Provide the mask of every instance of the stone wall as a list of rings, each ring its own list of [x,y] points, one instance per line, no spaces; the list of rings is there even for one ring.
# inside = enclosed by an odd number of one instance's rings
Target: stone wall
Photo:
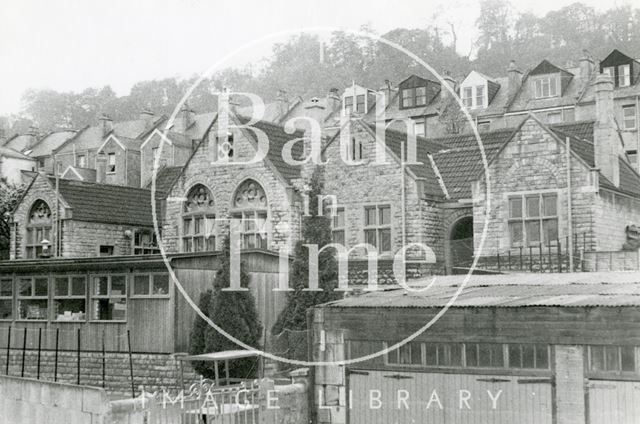
[[[625,227],[629,225],[640,225],[640,200],[605,190],[601,190],[594,206],[594,221],[595,237],[597,241],[597,248],[601,251],[620,251],[627,239]]]
[[[533,119],[529,117],[520,130],[489,167],[489,177],[491,182],[490,203],[491,209],[487,212],[486,189],[483,177],[474,186],[474,236],[475,250],[478,251],[483,227],[488,218],[488,230],[481,256],[494,256],[499,252],[504,256],[510,249],[514,254],[519,248],[511,245],[508,223],[509,213],[509,195],[549,192],[557,193],[558,198],[557,212],[559,237],[562,241],[568,234],[568,223],[567,212],[568,204],[566,170],[566,153],[565,146],[554,138]],[[596,247],[596,240],[593,234],[595,221],[594,210],[597,194],[592,173],[584,162],[575,156],[571,156],[571,193],[573,234],[581,237],[587,233],[587,251]]]
[[[130,397],[132,389],[129,364],[129,357],[127,353],[105,353],[105,378],[103,382],[103,356],[101,352],[80,352],[80,384],[96,387],[103,387],[112,396]],[[180,387],[181,369],[181,361],[178,361],[176,355],[164,354],[149,354],[133,353],[132,357],[133,363],[133,382],[137,395],[141,394],[139,388],[143,385],[146,391],[154,391],[163,387],[172,389]],[[58,358],[57,381],[61,383],[78,384],[77,353],[72,351],[59,351]],[[42,351],[40,359],[40,381],[54,382],[55,362],[55,351]],[[24,377],[37,379],[38,366],[38,354],[36,350],[25,350]],[[22,376],[22,350],[10,350],[9,376],[18,377]],[[195,382],[197,378],[187,362],[182,370],[185,383]],[[0,371],[4,374],[6,363],[6,355],[3,350],[0,360]]]
[[[161,138],[160,133],[156,132],[146,143],[142,148],[140,154],[140,175],[141,187],[146,187],[151,181],[153,175],[154,159],[153,148],[159,148]],[[159,169],[165,166],[175,166],[184,165],[190,156],[192,151],[190,147],[181,146],[176,144],[172,145],[165,143],[162,148],[159,163]]]
[[[34,380],[0,376],[0,423],[4,424],[23,423],[74,424],[94,423],[99,424],[109,423],[109,403],[107,395],[104,390],[92,387],[75,386],[59,383],[46,383]]]
[[[374,164],[376,145],[375,138],[359,124],[353,124],[351,134],[363,147],[363,165],[348,165],[341,158],[340,138],[336,138],[327,147],[324,153],[326,162],[324,166],[325,195],[336,195],[338,206],[345,208],[345,243],[347,249],[364,242],[364,231],[365,207],[373,205],[391,205],[391,236],[392,252],[382,253],[379,259],[390,259],[402,246],[403,237],[402,232],[403,215],[402,202],[402,171],[400,165],[388,155],[385,164]],[[425,200],[419,191],[419,185],[410,175],[405,175],[406,199],[404,222],[406,227],[405,243],[424,243],[435,252],[438,268],[443,268],[444,246],[441,228],[441,210],[438,203]],[[352,257],[362,259],[366,257],[363,248],[352,252]],[[425,258],[423,256],[413,255],[413,259]]]
[[[300,229],[301,197],[296,190],[283,179],[267,161],[251,164],[212,165],[210,149],[213,147],[207,137],[194,154],[183,173],[174,186],[167,201],[165,219],[162,236],[164,245],[168,252],[181,252],[180,240],[182,229],[182,200],[194,185],[201,184],[209,188],[214,197],[216,219],[230,218],[233,208],[234,194],[241,183],[248,179],[252,179],[262,186],[266,194],[268,206],[268,220],[271,228],[268,237],[268,249],[277,251],[280,247],[290,250],[299,236]],[[235,131],[234,154],[236,160],[249,161],[255,157],[255,148],[240,131]],[[218,234],[228,233],[229,222],[218,222]],[[222,246],[222,236],[216,240],[218,250]]]
[[[106,245],[114,246],[114,255],[128,255],[132,254],[132,239],[125,236],[125,231],[129,230],[133,233],[134,229],[142,228],[134,226],[117,224],[109,224],[69,220],[65,220],[62,226],[62,257],[92,257],[99,256],[99,245]],[[152,231],[154,227],[145,227]]]

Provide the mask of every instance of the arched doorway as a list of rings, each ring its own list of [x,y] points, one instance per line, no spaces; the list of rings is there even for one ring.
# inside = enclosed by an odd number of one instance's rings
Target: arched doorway
[[[473,260],[474,247],[473,232],[473,216],[467,216],[458,220],[452,225],[449,238],[449,253],[450,263],[452,268],[466,268],[470,266]]]

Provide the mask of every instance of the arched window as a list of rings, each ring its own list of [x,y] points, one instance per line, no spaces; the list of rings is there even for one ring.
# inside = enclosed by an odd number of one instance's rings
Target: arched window
[[[182,233],[183,251],[188,252],[215,251],[215,207],[213,197],[211,193],[204,185],[198,184],[191,188],[187,195],[183,208],[183,229]]]
[[[51,211],[47,203],[42,200],[37,200],[30,209],[26,230],[25,238],[26,258],[37,258],[41,256],[43,252],[43,240],[47,240],[51,244],[51,237],[52,220]]]
[[[252,249],[254,248],[267,249],[267,200],[265,192],[261,185],[254,180],[245,180],[238,188],[233,199],[233,218],[241,220],[241,237],[243,249]]]

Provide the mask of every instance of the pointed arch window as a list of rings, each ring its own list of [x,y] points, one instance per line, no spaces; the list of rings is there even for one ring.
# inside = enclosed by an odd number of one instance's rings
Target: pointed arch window
[[[30,209],[26,228],[25,241],[25,254],[26,258],[37,258],[41,256],[43,252],[43,241],[47,240],[51,246],[51,240],[52,216],[51,211],[47,203],[42,200],[37,200]]]
[[[267,236],[268,232],[267,209],[267,200],[265,192],[261,185],[254,180],[246,180],[237,188],[233,201],[233,218],[240,220],[241,240],[243,249],[267,249]]]
[[[212,194],[208,188],[201,184],[198,184],[191,188],[187,195],[186,200],[183,206],[183,215],[182,248],[183,252],[190,252],[215,251],[216,230],[215,221],[215,206]]]

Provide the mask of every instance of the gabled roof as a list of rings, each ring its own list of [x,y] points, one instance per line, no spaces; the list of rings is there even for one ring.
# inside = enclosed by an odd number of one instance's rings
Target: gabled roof
[[[143,149],[146,144],[153,139],[159,137],[164,140],[165,143],[169,145],[190,148],[192,147],[192,142],[190,138],[186,134],[173,131],[169,130],[168,131],[164,130],[165,131],[155,128],[144,140],[140,146],[140,149]]]
[[[59,178],[58,185],[60,195],[72,210],[72,220],[118,224],[153,226],[150,190],[130,187],[84,182]],[[56,184],[55,177],[47,177],[53,188]]]
[[[0,157],[4,157],[25,160],[32,161],[36,160],[35,159],[24,154],[18,151],[8,147],[1,146],[0,149]]]
[[[69,165],[62,174],[59,178],[76,180],[78,181],[95,182],[96,178],[96,169],[82,168]]]
[[[544,59],[534,68],[529,72],[529,75],[539,75],[557,73],[565,73],[563,74],[573,75],[572,73],[563,68],[557,66],[553,64],[546,59]]]
[[[164,199],[169,193],[173,185],[180,175],[181,175],[183,167],[179,166],[174,166],[172,167],[163,167],[157,171],[156,180],[155,195],[157,199]],[[146,186],[147,189],[152,190],[152,180]]]
[[[432,140],[448,147],[433,154],[434,161],[439,171],[450,198],[453,200],[472,199],[471,187],[481,174],[484,168],[484,164],[478,142],[474,134],[456,135]],[[517,129],[512,128],[493,131],[481,134],[481,140],[487,162],[491,160],[505,143],[512,138]]]
[[[600,68],[615,65],[622,63],[629,63],[634,62],[638,63],[637,60],[623,53],[617,49],[614,49],[607,57],[600,62]]]
[[[50,133],[46,135],[36,144],[30,149],[29,155],[33,157],[50,156],[52,152],[74,136],[76,135],[77,131],[73,130],[58,130]]]

